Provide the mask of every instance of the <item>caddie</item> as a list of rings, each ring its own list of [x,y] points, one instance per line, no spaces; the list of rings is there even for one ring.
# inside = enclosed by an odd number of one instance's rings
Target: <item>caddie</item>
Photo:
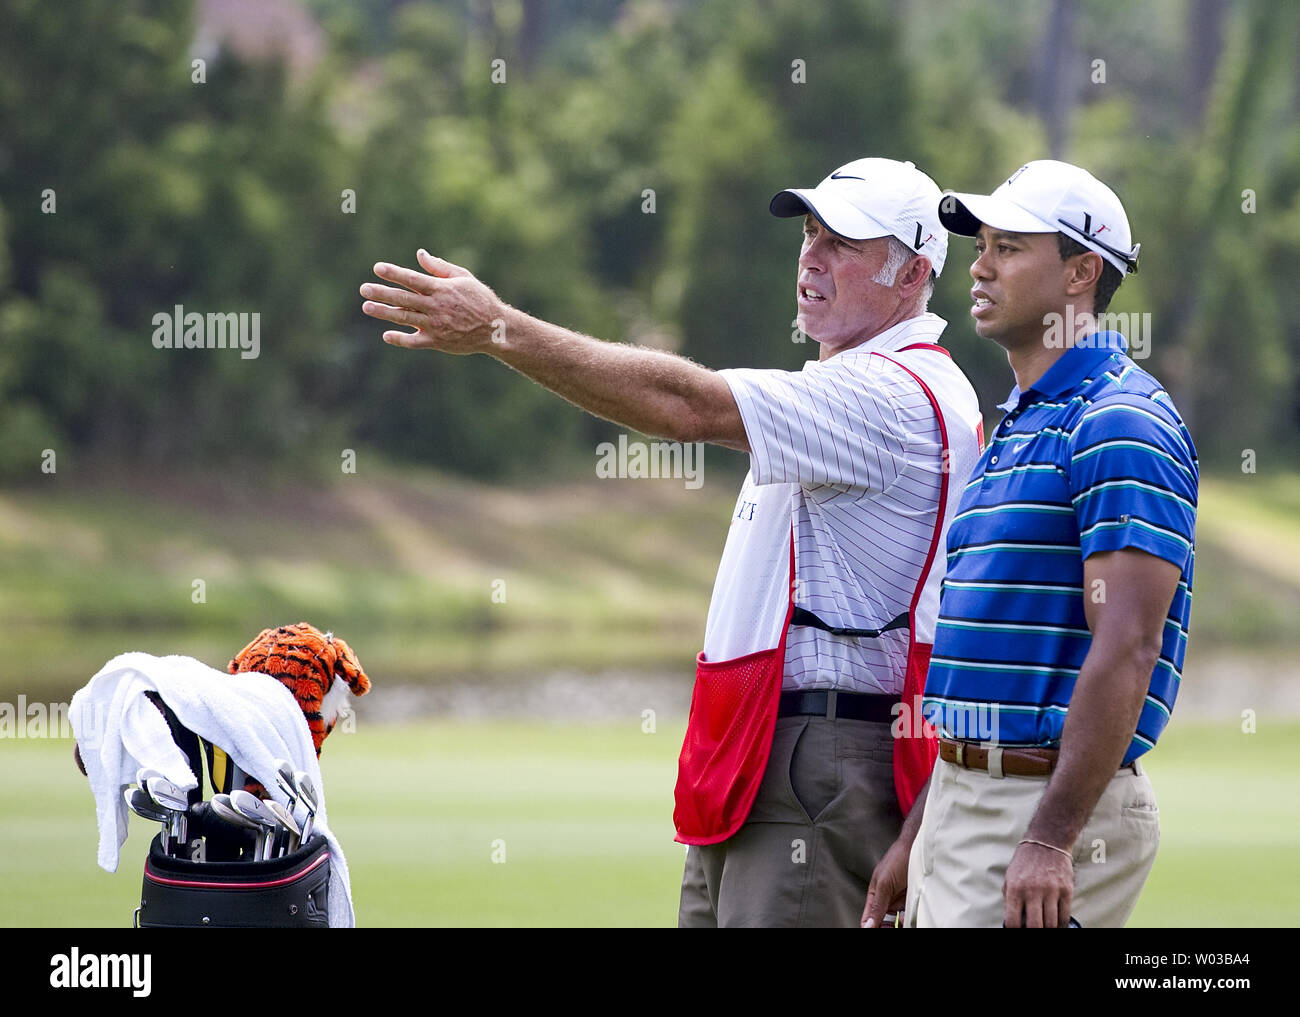
[[[870,157],[841,166],[814,188],[783,190],[771,200],[772,214],[804,218],[804,239],[796,270],[797,325],[821,349],[800,371],[737,369],[714,372],[671,353],[599,341],[533,318],[507,305],[467,271],[420,251],[421,272],[381,263],[375,273],[391,285],[364,284],[364,313],[417,330],[383,334],[390,344],[455,353],[487,353],[590,412],[651,435],[684,442],[711,442],[748,453],[751,466],[734,509],[708,615],[676,790],[676,838],[688,846],[679,910],[680,926],[856,926],[872,868],[895,836],[933,761],[934,741],[913,736],[914,724],[894,724],[909,679],[918,702],[937,610],[944,535],[958,491],[980,453],[980,417],[974,391],[937,340],[946,323],[925,309],[946,254],[947,237],[936,215],[941,191],[912,164]]]
[[[1192,593],[1198,464],[1193,443],[1172,401],[1157,380],[1128,357],[1123,334],[1099,327],[1113,294],[1139,258],[1125,211],[1113,191],[1078,166],[1042,159],[1021,167],[991,195],[953,194],[942,199],[940,217],[951,233],[976,237],[971,310],[976,332],[1005,348],[1016,381],[998,426],[963,492],[948,538],[948,565],[924,708],[940,732],[940,755],[927,788],[873,877],[862,924],[875,925],[906,897],[905,926],[1116,927],[1128,921],[1153,863],[1159,839],[1158,805],[1142,764],[1169,721],[1181,678]]]

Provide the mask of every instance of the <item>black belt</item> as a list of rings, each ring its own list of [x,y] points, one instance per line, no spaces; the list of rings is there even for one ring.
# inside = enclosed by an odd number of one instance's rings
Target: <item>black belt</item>
[[[909,624],[909,612],[901,613],[881,628],[875,629],[836,628],[831,626],[814,613],[796,606],[790,620],[792,625],[802,625],[816,628],[835,635],[874,638],[894,630],[907,628]]]
[[[804,715],[885,723],[890,723],[894,718],[894,708],[899,702],[898,697],[882,694],[867,694],[836,691],[833,709],[830,708],[830,690],[811,690],[807,691],[783,691],[780,695],[777,717]]]

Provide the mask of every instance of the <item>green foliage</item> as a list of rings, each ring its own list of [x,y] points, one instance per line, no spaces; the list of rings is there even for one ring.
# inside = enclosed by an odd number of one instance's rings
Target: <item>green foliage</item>
[[[0,478],[35,480],[34,464],[45,447],[140,469],[187,463],[305,462],[365,442],[391,455],[485,477],[542,476],[588,466],[591,445],[614,431],[482,358],[419,357],[386,348],[355,294],[376,260],[413,264],[418,246],[470,267],[516,307],[592,334],[676,348],[710,366],[795,367],[816,349],[791,343],[797,226],[766,215],[775,190],[814,183],[835,165],[870,153],[912,159],[946,188],[984,191],[1025,160],[1048,154],[1039,91],[1050,58],[1065,60],[1070,103],[1064,155],[1103,177],[1123,196],[1144,249],[1142,273],[1122,286],[1113,310],[1153,314],[1151,369],[1169,385],[1210,462],[1231,462],[1242,447],[1294,449],[1299,428],[1300,288],[1282,285],[1300,259],[1300,132],[1296,132],[1298,11],[1278,0],[1220,10],[1177,3],[1076,0],[1069,40],[1046,38],[1047,8],[1027,0],[859,0],[813,7],[796,0],[508,4],[311,0],[330,45],[320,62],[303,70],[223,42],[210,47],[204,83],[192,79],[193,42],[200,16],[191,0],[92,0],[72,6],[21,0],[0,11]],[[952,322],[945,337],[991,414],[1011,383],[1003,354],[968,328],[969,242],[955,237],[931,308]],[[188,310],[260,314],[261,356],[152,348],[152,319],[179,304]],[[1244,190],[1256,194],[1258,214],[1242,213]]]

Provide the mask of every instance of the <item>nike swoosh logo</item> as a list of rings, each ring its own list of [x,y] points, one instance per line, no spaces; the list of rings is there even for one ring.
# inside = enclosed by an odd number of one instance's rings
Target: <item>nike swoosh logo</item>
[[[832,173],[830,179],[850,179],[866,181],[866,178],[856,176]]]
[[[1013,447],[1013,451],[1016,452],[1022,451],[1030,443],[1027,441]]]

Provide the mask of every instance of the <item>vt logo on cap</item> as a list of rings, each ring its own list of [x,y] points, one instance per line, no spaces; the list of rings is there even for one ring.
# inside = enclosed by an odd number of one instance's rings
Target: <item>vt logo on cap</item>
[[[942,197],[938,218],[952,234],[975,236],[980,224],[1017,233],[1064,233],[1099,254],[1123,274],[1136,272],[1140,245],[1132,243],[1130,228],[1123,206],[1113,191],[1082,168],[1054,160],[1039,160],[1025,164],[991,195],[953,193]]]
[[[881,158],[864,158],[839,167],[814,188],[783,190],[772,198],[769,210],[778,217],[794,217],[811,213],[829,230],[850,240],[863,240],[893,236],[910,249],[929,258],[934,276],[941,274],[947,251],[947,234],[940,222],[937,207],[943,195],[934,181],[911,163]]]
[[[1012,184],[1018,177],[1028,169],[1028,164],[1027,164],[1019,169],[1009,177],[1004,186]]]

